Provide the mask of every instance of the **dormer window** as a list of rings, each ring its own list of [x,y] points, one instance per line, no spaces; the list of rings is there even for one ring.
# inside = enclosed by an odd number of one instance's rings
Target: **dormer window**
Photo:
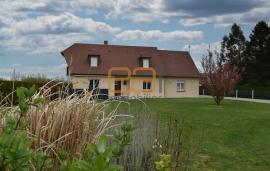
[[[151,64],[150,63],[150,57],[140,57],[139,59],[140,67],[147,68],[149,68]]]
[[[149,68],[150,67],[150,63],[148,58],[144,58],[143,61],[143,68]]]
[[[92,67],[97,67],[99,64],[99,56],[95,55],[89,55],[89,65]]]

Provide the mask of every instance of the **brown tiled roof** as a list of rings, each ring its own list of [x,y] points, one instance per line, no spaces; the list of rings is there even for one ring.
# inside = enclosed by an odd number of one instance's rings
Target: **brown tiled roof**
[[[139,67],[139,57],[150,57],[151,66],[155,69],[158,76],[177,77],[199,77],[199,73],[189,53],[182,51],[175,51],[159,50],[155,47],[126,46],[118,45],[89,44],[75,44],[64,50],[62,53],[69,67],[70,73],[72,75],[107,75],[110,68],[113,67],[128,67],[132,72],[134,68]],[[100,55],[100,62],[98,67],[89,67],[88,55]],[[150,73],[145,73],[141,72],[138,74],[145,75]],[[117,74],[121,75],[120,73]]]

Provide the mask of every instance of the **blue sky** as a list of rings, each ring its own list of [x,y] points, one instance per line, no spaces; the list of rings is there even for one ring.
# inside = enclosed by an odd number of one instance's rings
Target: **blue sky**
[[[228,0],[224,1],[212,0],[103,0],[19,0],[1,0],[0,23],[0,77],[8,78],[13,68],[23,75],[36,74],[40,73],[52,77],[64,76],[65,70],[65,62],[59,53],[64,49],[76,42],[87,43],[101,43],[106,39],[112,44],[155,46],[160,49],[181,50],[188,50],[190,45],[191,54],[195,62],[199,68],[199,61],[209,45],[213,48],[219,49],[221,38],[230,31],[230,26],[235,22],[240,24],[246,36],[248,36],[255,23],[261,20],[269,21],[270,17],[270,0]]]

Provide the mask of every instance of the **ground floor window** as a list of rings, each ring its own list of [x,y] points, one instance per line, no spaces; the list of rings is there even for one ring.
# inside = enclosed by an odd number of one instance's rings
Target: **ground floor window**
[[[151,88],[151,82],[143,82],[143,90],[150,90]]]
[[[177,92],[184,92],[185,90],[185,81],[184,81],[178,80],[180,81],[177,81],[176,85],[177,83]]]
[[[95,79],[91,80],[90,79],[89,86],[89,91],[95,90],[98,89],[99,85],[99,80],[93,80]]]

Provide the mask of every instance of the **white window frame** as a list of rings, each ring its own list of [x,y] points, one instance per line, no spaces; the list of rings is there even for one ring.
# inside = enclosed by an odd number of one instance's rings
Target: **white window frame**
[[[181,80],[179,80],[176,82],[176,86],[177,92],[185,92],[185,81]]]
[[[143,68],[149,68],[150,66],[150,60],[148,58],[144,58],[143,61]]]
[[[96,56],[91,56],[90,59],[90,66],[93,67],[97,67],[98,65],[98,57]]]

